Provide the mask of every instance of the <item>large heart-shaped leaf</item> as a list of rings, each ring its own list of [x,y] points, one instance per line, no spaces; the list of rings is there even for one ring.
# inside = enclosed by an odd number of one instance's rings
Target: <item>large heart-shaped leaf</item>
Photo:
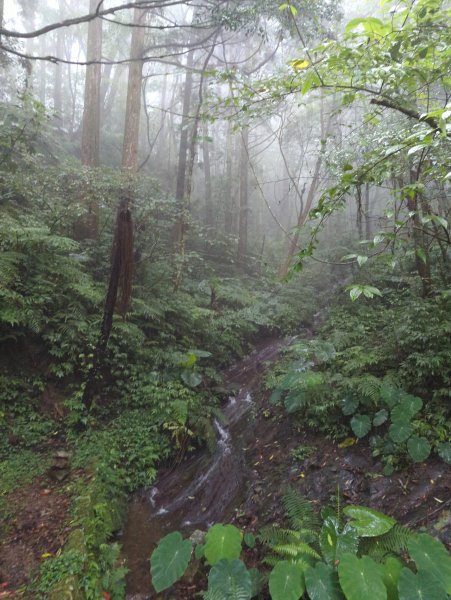
[[[380,390],[380,394],[382,399],[391,409],[399,401],[401,390],[395,386],[392,382],[385,378],[381,386]]]
[[[321,562],[319,562],[313,567],[308,569],[305,573],[305,582],[308,595],[310,600],[341,600],[344,598],[340,589],[337,572],[332,567]]]
[[[367,507],[350,505],[343,509],[344,514],[345,514],[353,519],[352,526],[356,529],[358,534],[363,537],[373,537],[381,535],[388,532],[395,524],[396,520],[384,514]]]
[[[373,421],[373,426],[379,426],[386,422],[388,418],[388,411],[385,409],[381,409],[381,410],[377,412],[374,416]]]
[[[405,441],[409,438],[412,433],[413,429],[411,424],[409,421],[401,420],[397,420],[392,422],[392,424],[389,429],[389,435],[392,440],[397,443],[401,443]]]
[[[407,447],[410,457],[416,462],[421,462],[425,460],[429,455],[431,451],[431,446],[426,438],[417,436],[412,436],[407,443]]]
[[[439,581],[448,594],[451,594],[451,555],[442,543],[431,536],[427,534],[419,534],[407,542],[408,551],[410,555],[415,562],[418,570],[427,572]]]
[[[405,421],[409,420],[422,409],[423,403],[421,399],[415,396],[407,394],[403,394],[401,401],[397,405],[393,407],[391,412],[392,420],[396,421],[400,420]]]
[[[221,560],[226,559],[231,560],[239,558],[241,551],[241,533],[235,526],[231,525],[214,524],[208,531],[205,537],[206,542],[204,548],[204,554],[210,565],[214,565]]]
[[[415,574],[407,568],[403,568],[400,575],[398,584],[399,600],[447,600],[448,596],[439,581],[431,574],[425,571],[421,571]]]
[[[300,600],[305,588],[303,572],[299,566],[288,561],[280,561],[274,567],[269,577],[269,588],[272,600]]]
[[[178,532],[172,532],[161,539],[151,556],[151,573],[153,585],[158,593],[169,587],[182,577],[188,565],[191,555],[192,545],[190,540],[183,540],[182,535]]]
[[[387,590],[387,600],[399,600],[398,593],[398,582],[401,571],[403,567],[401,561],[394,557],[390,557],[381,565],[382,571],[382,577]]]
[[[342,411],[344,415],[348,416],[355,413],[359,405],[359,399],[355,397],[351,396],[347,396],[349,397],[345,397],[342,401]]]
[[[359,438],[363,437],[370,431],[371,427],[371,421],[370,417],[366,415],[356,414],[351,420],[351,427],[355,435]]]
[[[351,554],[345,554],[342,558],[338,567],[339,578],[341,586],[347,600],[387,600],[387,592],[382,577],[382,573],[379,565],[367,555],[359,558]]]
[[[208,591],[212,596],[216,597],[216,595],[222,594],[222,600],[250,600],[252,592],[252,584],[251,575],[241,560],[221,560],[213,566],[209,574],[208,581]]]
[[[439,455],[447,464],[451,464],[451,445],[449,442],[446,442],[438,444],[437,449]]]
[[[341,531],[338,521],[335,517],[327,517],[324,521],[319,538],[321,551],[326,562],[333,565],[345,553],[349,553],[356,554],[358,549],[358,534],[356,530],[351,524],[346,524]]]

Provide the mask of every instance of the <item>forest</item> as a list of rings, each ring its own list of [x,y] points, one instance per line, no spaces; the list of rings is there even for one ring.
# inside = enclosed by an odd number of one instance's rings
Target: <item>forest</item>
[[[447,600],[451,598],[451,10],[448,0],[85,0],[0,0],[0,599],[65,600]]]

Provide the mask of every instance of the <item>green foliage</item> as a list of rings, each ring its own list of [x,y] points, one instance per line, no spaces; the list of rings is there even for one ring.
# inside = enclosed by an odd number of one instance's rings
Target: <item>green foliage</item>
[[[210,571],[208,578],[208,593],[215,598],[220,596],[222,600],[250,600],[252,593],[252,582],[250,574],[243,562],[238,560],[223,559],[216,563]]]
[[[315,447],[303,445],[299,445],[291,450],[291,455],[294,461],[301,462],[303,461],[309,456],[317,449]]]
[[[157,462],[163,458],[168,456],[171,450],[170,441],[164,434],[151,413],[144,413],[138,410],[129,410],[110,422],[106,428],[100,429],[91,429],[85,434],[76,438],[76,451],[73,461],[74,465],[82,467],[95,456],[106,467],[117,469],[129,491],[151,484],[155,479]]]
[[[269,383],[274,390],[271,397],[273,402],[283,401],[288,410],[296,409],[296,422],[323,431],[332,436],[348,436],[350,428],[356,437],[368,437],[374,456],[381,456],[385,464],[385,473],[390,474],[396,466],[408,460],[423,461],[433,452],[447,457],[447,441],[451,432],[446,400],[451,378],[448,361],[440,360],[440,369],[433,378],[412,366],[417,356],[443,357],[451,352],[450,337],[447,333],[451,322],[448,300],[440,297],[427,299],[412,298],[408,292],[401,294],[390,288],[390,281],[385,280],[385,295],[383,300],[373,300],[371,304],[359,305],[340,299],[339,306],[333,308],[322,330],[323,339],[318,343],[329,344],[333,350],[325,353],[323,359],[317,360],[306,342],[296,342],[291,352],[292,359],[276,375],[272,374]]]
[[[302,568],[298,565],[287,561],[279,561],[272,570],[269,579],[269,588],[272,600],[300,600],[305,588]]]
[[[73,549],[61,553],[60,555],[52,559],[45,560],[41,566],[39,584],[37,588],[38,593],[45,594],[49,592],[56,584],[70,576],[79,575],[82,571],[85,559],[83,553],[77,550]]]
[[[192,546],[190,540],[184,540],[179,532],[173,532],[161,539],[151,558],[151,567],[152,583],[158,593],[174,584],[184,573],[188,565],[191,556]]]
[[[345,554],[341,558],[338,568],[339,579],[341,587],[347,600],[360,600],[363,598],[370,597],[375,600],[386,600],[387,596],[387,592],[383,581],[381,572],[378,564],[368,556],[360,558],[351,554]]]
[[[430,597],[424,596],[426,588],[431,590],[431,598],[445,598],[451,587],[451,557],[442,544],[427,534],[417,534],[398,524],[391,517],[367,507],[359,506],[346,506],[342,513],[348,520],[342,523],[340,507],[335,514],[329,509],[323,510],[324,517],[322,524],[310,503],[290,489],[284,498],[287,517],[294,529],[287,529],[274,524],[260,530],[258,541],[272,553],[263,560],[273,566],[269,576],[269,590],[272,600],[300,599],[306,590],[309,600],[359,600],[364,597],[390,600]],[[238,559],[241,549],[241,532],[232,525],[216,524],[206,533],[209,559],[202,544],[200,553],[195,552],[196,560],[207,557],[206,566],[212,566],[208,578],[208,590],[204,597],[212,600],[247,600],[258,594],[260,576],[257,569],[248,570],[242,561]],[[185,541],[177,531],[162,539],[151,557],[152,567],[159,560],[161,569],[157,576],[156,589],[160,591],[169,587],[184,574],[191,552],[191,542]],[[166,566],[179,557],[182,544],[186,551],[176,575],[165,571]],[[411,565],[416,564],[416,574],[402,565]],[[224,558],[233,544],[233,558]]]
[[[343,511],[344,514],[352,519],[351,523],[357,532],[359,536],[366,537],[376,537],[385,534],[392,529],[396,522],[394,519],[384,514],[369,508],[360,506],[347,506]]]
[[[410,540],[407,545],[410,555],[415,562],[419,573],[425,572],[432,576],[441,586],[446,593],[451,594],[451,557],[441,542],[426,534],[419,534]]]
[[[30,482],[33,478],[43,474],[48,468],[50,462],[48,456],[31,450],[22,449],[9,454],[9,456],[3,459],[0,463],[0,482],[1,494],[5,495],[17,488],[25,485]]]
[[[318,562],[315,566],[306,570],[305,575],[305,580],[308,597],[312,600],[342,600],[343,596],[340,587],[336,570],[331,566]]]
[[[232,561],[238,559],[241,553],[241,543],[242,545],[241,535],[238,529],[231,525],[214,524],[208,531],[205,537],[205,541],[204,554],[210,565],[214,565],[222,560],[227,560]]]
[[[403,568],[400,574],[398,583],[399,595],[399,600],[421,600],[425,598],[429,600],[446,600],[449,596],[440,584],[434,577],[426,571],[421,571],[415,574],[407,568]]]

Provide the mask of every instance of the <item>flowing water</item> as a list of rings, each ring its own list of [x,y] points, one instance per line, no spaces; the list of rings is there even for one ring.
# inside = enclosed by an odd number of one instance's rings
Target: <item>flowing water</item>
[[[255,407],[252,396],[263,372],[287,342],[273,341],[264,345],[226,373],[226,384],[231,389],[239,389],[238,393],[229,397],[227,404],[223,407],[224,420],[215,419],[216,449],[213,456],[206,451],[201,451],[160,476],[152,488],[138,493],[133,497],[129,505],[127,524],[122,539],[123,547],[129,570],[127,581],[127,600],[136,600],[147,597],[151,589],[149,570],[149,557],[158,540],[170,531],[177,530],[189,535],[195,529],[205,529],[214,522],[227,520],[246,495],[252,478],[252,470],[246,459],[247,445],[255,433],[253,415]]]

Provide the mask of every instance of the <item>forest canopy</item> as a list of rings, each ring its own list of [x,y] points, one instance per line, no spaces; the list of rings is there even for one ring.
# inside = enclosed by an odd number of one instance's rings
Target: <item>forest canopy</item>
[[[292,598],[318,598],[316,586],[330,586],[332,597],[351,599],[372,580],[381,599],[420,597],[428,583],[420,541],[435,554],[444,574],[434,581],[440,600],[450,593],[448,553],[438,541],[418,537],[395,523],[431,524],[448,505],[451,421],[451,249],[451,9],[445,0],[290,1],[258,0],[82,0],[0,0],[0,439],[1,593],[59,600],[72,585],[86,600],[125,598],[125,570],[119,545],[128,495],[154,485],[166,468],[185,482],[189,510],[205,480],[188,477],[193,452],[214,472],[220,449],[227,450],[230,486],[198,511],[205,528],[219,515],[222,520],[205,532],[206,546],[173,531],[154,556],[154,587],[162,590],[179,580],[195,546],[196,592],[209,586],[206,597],[229,598],[207,581],[240,580],[246,597],[279,598],[278,586],[293,576]],[[388,516],[398,479],[409,510]],[[319,516],[302,496],[324,487],[320,502],[328,505]],[[166,551],[182,558],[176,572],[165,572]],[[257,564],[264,555],[275,571],[247,569],[245,559]],[[311,472],[336,460],[320,486]],[[341,510],[341,501],[376,502],[375,509],[356,506]],[[382,542],[396,555],[392,562],[376,556]],[[230,541],[231,556],[218,554],[218,538]],[[370,543],[367,527],[392,536]],[[396,583],[391,586],[382,580],[378,559]],[[235,505],[240,497],[257,498],[251,508]],[[350,476],[345,461],[364,461]],[[365,565],[363,581],[352,579],[358,565]],[[439,533],[446,544],[449,527],[443,520]],[[271,506],[259,505],[267,485]],[[156,491],[147,504],[151,511],[159,505]],[[177,596],[188,599],[184,579]],[[347,488],[357,471],[360,484]],[[256,433],[245,445],[243,431]],[[219,513],[226,499],[232,512]],[[241,454],[233,455],[236,434]],[[297,489],[282,495],[289,482]],[[427,490],[422,497],[412,482]]]

